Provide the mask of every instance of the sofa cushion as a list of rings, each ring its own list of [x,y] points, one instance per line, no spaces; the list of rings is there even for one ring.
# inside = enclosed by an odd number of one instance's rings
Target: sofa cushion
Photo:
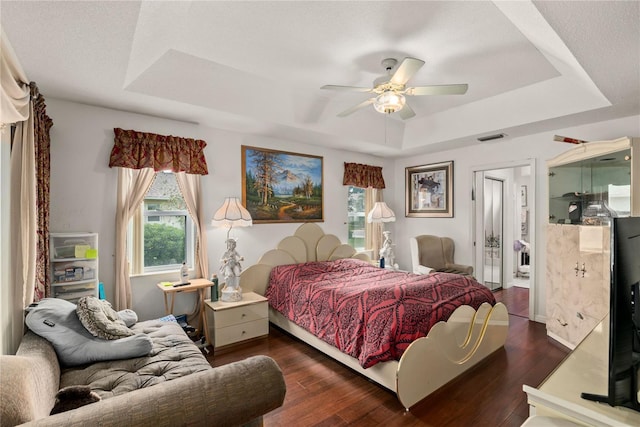
[[[112,360],[99,362],[86,366],[64,369],[61,376],[60,387],[64,387],[72,385],[87,385],[104,399],[202,371],[212,368],[200,350],[185,333],[180,325],[174,321],[168,321],[150,320],[137,323],[131,328],[138,333],[143,333],[151,338],[153,344],[153,348],[150,354],[146,356],[124,360]]]
[[[76,312],[83,326],[94,336],[109,340],[114,340],[135,335],[133,331],[127,327],[125,323],[119,316],[108,301],[99,299],[91,296],[86,296],[79,299],[77,303]]]
[[[70,386],[59,390],[56,396],[55,404],[50,414],[52,415],[74,409],[84,406],[88,404],[100,401],[102,399],[87,386]]]
[[[92,336],[81,323],[76,312],[76,305],[65,300],[53,298],[45,298],[28,311],[25,321],[30,330],[51,342],[62,366],[74,366],[98,361],[124,359],[146,355],[152,350],[152,340],[145,334],[139,334],[116,340],[105,340]]]

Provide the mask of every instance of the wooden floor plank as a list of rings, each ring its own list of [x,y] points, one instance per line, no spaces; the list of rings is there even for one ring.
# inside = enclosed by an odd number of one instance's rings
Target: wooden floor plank
[[[537,386],[567,354],[568,350],[547,337],[544,324],[532,322],[518,315],[510,315],[510,327],[506,345],[472,370],[448,384],[406,412],[393,393],[379,386],[277,328],[272,326],[268,337],[247,342],[207,356],[211,364],[217,366],[258,354],[264,354],[274,358],[284,373],[287,390],[284,406],[264,416],[264,426],[405,426],[498,426],[505,427],[520,426],[529,414],[522,384]]]

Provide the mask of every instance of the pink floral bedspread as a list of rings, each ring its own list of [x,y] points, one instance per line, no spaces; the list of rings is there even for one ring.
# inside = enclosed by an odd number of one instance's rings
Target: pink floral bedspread
[[[432,326],[441,320],[447,320],[456,308],[462,305],[469,305],[476,309],[485,301],[495,305],[495,298],[490,290],[470,277],[447,273],[437,273],[426,276],[381,269],[361,260],[351,259],[342,259],[336,261],[314,262],[273,267],[266,295],[271,306],[292,321],[326,342],[358,360],[362,367],[367,368],[384,361],[398,360],[411,342],[426,335]]]

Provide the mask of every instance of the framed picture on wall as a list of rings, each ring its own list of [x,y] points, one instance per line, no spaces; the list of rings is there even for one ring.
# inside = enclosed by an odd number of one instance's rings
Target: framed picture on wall
[[[453,161],[450,161],[441,163],[410,167],[405,168],[405,187],[406,191],[405,200],[405,215],[408,217],[453,217]]]
[[[308,155],[242,145],[242,202],[251,215],[254,223],[268,223],[319,222],[323,221],[323,158],[319,156]]]

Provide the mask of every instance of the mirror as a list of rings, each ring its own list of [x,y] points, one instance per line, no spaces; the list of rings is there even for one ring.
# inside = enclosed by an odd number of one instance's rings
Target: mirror
[[[483,190],[484,216],[483,220],[484,228],[484,284],[492,290],[503,288],[503,275],[502,271],[503,249],[503,185],[503,181],[498,179],[485,177]]]

